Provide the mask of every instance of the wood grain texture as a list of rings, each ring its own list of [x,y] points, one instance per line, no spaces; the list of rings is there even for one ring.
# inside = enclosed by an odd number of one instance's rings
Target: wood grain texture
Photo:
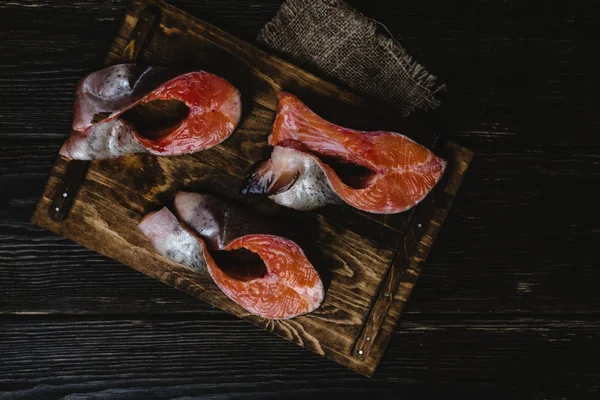
[[[543,320],[527,318],[516,321],[503,319],[437,320],[408,318],[396,332],[378,373],[373,379],[356,379],[356,374],[330,361],[288,344],[242,321],[227,318],[223,320],[122,319],[114,320],[99,319],[58,321],[41,318],[29,321],[6,321],[1,324],[0,345],[4,346],[6,359],[0,366],[0,398],[16,399],[63,398],[203,398],[321,398],[338,395],[395,399],[401,387],[403,399],[460,398],[464,397],[502,399],[561,398],[591,398],[598,393],[597,372],[592,372],[584,365],[595,362],[595,355],[587,350],[598,342],[598,321],[549,319]],[[571,336],[566,338],[556,332],[567,328]]]
[[[420,314],[488,315],[492,314],[529,315],[534,314],[599,313],[600,298],[595,283],[600,274],[594,262],[594,245],[600,238],[600,216],[589,212],[594,206],[597,180],[600,176],[600,158],[593,150],[577,151],[544,148],[536,150],[497,150],[478,153],[462,188],[424,270],[406,312]],[[99,314],[110,312],[128,313],[190,313],[206,309],[201,303],[160,285],[106,258],[26,223],[45,184],[47,172],[60,144],[34,146],[18,143],[0,149],[0,186],[7,188],[0,213],[1,225],[0,280],[3,284],[2,312],[78,313]],[[568,187],[569,191],[556,191],[555,186]],[[565,215],[566,204],[574,204]]]
[[[1,360],[0,387],[10,393],[6,398],[83,398],[91,385],[106,398],[174,398],[184,396],[210,398],[329,398],[340,393],[376,398],[473,398],[576,399],[597,398],[599,379],[591,358],[598,343],[596,322],[600,313],[598,254],[600,215],[597,207],[600,154],[597,111],[600,106],[597,43],[600,3],[474,0],[446,4],[438,1],[350,0],[360,11],[384,24],[412,55],[449,85],[438,114],[431,114],[451,139],[476,151],[476,157],[410,299],[376,376],[371,381],[222,313],[207,304],[27,222],[44,187],[59,148],[70,127],[73,92],[77,79],[100,66],[129,1],[14,0],[0,3],[0,89],[3,93],[0,125],[0,318],[13,328],[0,327],[0,355],[17,339],[23,344]],[[173,4],[251,43],[265,22],[275,14],[281,0],[171,0]],[[190,329],[197,335],[208,332],[200,352],[197,340],[177,340],[178,331]],[[98,319],[131,318],[133,328],[119,329],[117,320],[100,329]],[[69,360],[78,337],[83,350]],[[149,328],[162,316],[171,324]],[[34,334],[38,323],[56,325]],[[181,380],[176,377],[187,370],[194,371]],[[223,343],[207,337],[225,336]],[[243,353],[236,350],[236,345],[249,349]],[[34,387],[37,395],[25,395]],[[68,363],[68,374],[60,374]],[[47,321],[37,314],[50,315]]]
[[[33,222],[233,314],[251,321],[279,335],[366,375],[372,376],[387,345],[390,333],[414,285],[413,275],[417,276],[428,252],[451,203],[437,198],[457,191],[470,160],[470,152],[448,152],[446,156],[450,163],[446,173],[448,177],[430,199],[417,207],[420,225],[425,227],[421,233],[408,228],[413,223],[412,212],[390,216],[379,216],[356,211],[348,207],[331,207],[327,213],[299,213],[288,210],[272,213],[267,217],[279,220],[289,218],[285,225],[294,226],[302,246],[322,274],[328,286],[326,299],[317,312],[288,321],[268,321],[249,314],[231,301],[209,280],[161,257],[152,249],[137,227],[143,215],[170,201],[175,192],[183,188],[210,192],[248,202],[238,193],[242,180],[251,166],[268,154],[267,138],[277,107],[276,94],[282,89],[299,95],[314,109],[323,111],[327,118],[356,124],[392,122],[385,110],[374,108],[353,93],[341,89],[160,1],[135,1],[128,11],[109,52],[108,60],[117,62],[132,56],[145,63],[187,65],[217,73],[232,82],[242,94],[244,108],[242,120],[233,136],[219,146],[196,154],[179,157],[156,157],[149,155],[132,155],[113,160],[92,162],[71,207],[69,219],[63,221],[48,217],[48,209],[54,215],[52,200],[62,195],[63,181],[68,185],[72,163],[61,157],[57,160],[41,200],[32,218]],[[390,296],[398,292],[394,308],[388,304],[376,320],[369,318],[371,307],[377,309],[382,282],[393,262],[397,267],[392,271],[408,269],[407,279],[402,273],[395,282]],[[368,352],[352,353],[360,330],[375,331]],[[411,270],[407,262],[398,265],[393,259],[398,253],[420,266]],[[398,124],[395,130],[413,134],[427,143],[432,135],[417,131],[407,132]],[[144,26],[149,8],[158,16],[152,29]],[[408,236],[415,244],[409,248],[401,244],[402,252],[395,249]],[[279,208],[267,201],[256,205],[275,210]],[[144,31],[146,40],[140,42],[138,33]],[[377,241],[386,235],[386,242]]]

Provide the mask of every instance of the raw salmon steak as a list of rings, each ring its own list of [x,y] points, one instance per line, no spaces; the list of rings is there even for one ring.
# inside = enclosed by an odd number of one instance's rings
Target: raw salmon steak
[[[116,157],[129,153],[148,152],[157,155],[176,155],[200,151],[219,144],[232,134],[241,117],[241,103],[240,94],[235,87],[221,77],[202,71],[196,71],[174,76],[174,70],[161,67],[140,67],[134,64],[118,64],[92,73],[81,79],[77,86],[74,107],[73,130],[60,150],[60,154],[69,159],[90,160]],[[147,135],[140,134],[134,125],[121,118],[124,113],[137,105],[157,101],[177,100],[183,102],[189,110],[188,115],[173,126],[153,131]]]
[[[390,214],[402,212],[418,204],[432,189],[440,179],[447,163],[426,148],[405,136],[397,133],[381,131],[365,132],[342,127],[329,122],[317,115],[296,97],[288,93],[280,92],[278,110],[269,142],[274,148],[269,160],[257,164],[248,176],[242,189],[242,193],[268,194],[273,201],[281,205],[304,211],[313,210],[325,205],[344,202],[355,208],[376,214]]]
[[[208,273],[220,289],[231,299],[250,313],[269,319],[286,319],[312,312],[320,306],[325,296],[324,286],[318,274],[299,246],[291,240],[273,234],[265,233],[266,228],[249,213],[228,202],[213,196],[195,193],[179,192],[175,195],[174,206],[177,217],[166,208],[147,215],[138,226],[150,240],[157,251],[171,260],[203,273]],[[262,261],[258,264],[250,262],[242,265],[228,265],[214,261],[220,253],[244,249],[259,256]]]

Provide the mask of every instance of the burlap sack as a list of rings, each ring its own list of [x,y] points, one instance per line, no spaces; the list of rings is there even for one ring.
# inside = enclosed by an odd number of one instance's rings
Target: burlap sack
[[[352,8],[344,0],[287,0],[273,19],[265,25],[258,37],[259,43],[273,50],[289,60],[308,67],[324,77],[339,81],[361,94],[382,100],[399,108],[405,116],[418,109],[434,109],[440,102],[433,96],[444,87],[436,84],[436,77],[429,73],[409,56],[399,43],[385,33],[378,32],[378,24]]]

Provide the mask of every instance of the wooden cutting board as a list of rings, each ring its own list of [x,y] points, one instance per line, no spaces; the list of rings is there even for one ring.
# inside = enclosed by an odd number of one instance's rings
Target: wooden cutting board
[[[43,194],[31,220],[37,224],[181,290],[367,376],[372,376],[383,354],[395,326],[471,160],[471,152],[453,143],[438,145],[434,151],[449,161],[446,174],[430,195],[414,209],[401,214],[381,216],[360,212],[346,206],[328,207],[316,212],[303,213],[277,206],[267,199],[238,195],[242,180],[254,162],[267,158],[270,151],[267,141],[276,112],[278,91],[285,90],[297,95],[319,114],[336,123],[354,128],[374,130],[385,129],[408,133],[425,145],[433,146],[432,135],[409,126],[393,111],[371,105],[360,97],[238,39],[161,1],[136,0],[129,9],[108,54],[107,64],[132,60],[152,64],[184,64],[216,73],[231,81],[241,91],[244,107],[243,120],[233,135],[219,146],[193,155],[161,158],[144,154],[87,163],[70,162],[59,156]],[[328,289],[324,304],[315,313],[283,321],[269,321],[249,314],[231,301],[211,282],[157,254],[136,226],[143,215],[170,202],[174,193],[181,189],[204,191],[235,199],[252,207],[265,216],[294,228],[312,262],[322,273]],[[67,217],[60,221],[55,211],[65,212],[70,207]]]

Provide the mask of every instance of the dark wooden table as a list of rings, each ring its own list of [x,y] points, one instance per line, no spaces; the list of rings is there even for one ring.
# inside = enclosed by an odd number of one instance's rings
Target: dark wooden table
[[[460,2],[371,0],[350,2],[364,13],[384,23],[413,56],[450,85],[437,116],[453,140],[474,150],[477,155],[375,378],[368,379],[75,244],[28,223],[58,150],[70,127],[74,84],[83,74],[100,66],[129,1],[13,0],[0,5],[0,398],[219,398],[326,397],[357,394],[367,398],[508,398],[546,399],[599,397],[600,281],[600,186],[600,6],[579,2],[464,1]],[[279,0],[172,0],[175,5],[251,42],[262,26],[278,10]]]

